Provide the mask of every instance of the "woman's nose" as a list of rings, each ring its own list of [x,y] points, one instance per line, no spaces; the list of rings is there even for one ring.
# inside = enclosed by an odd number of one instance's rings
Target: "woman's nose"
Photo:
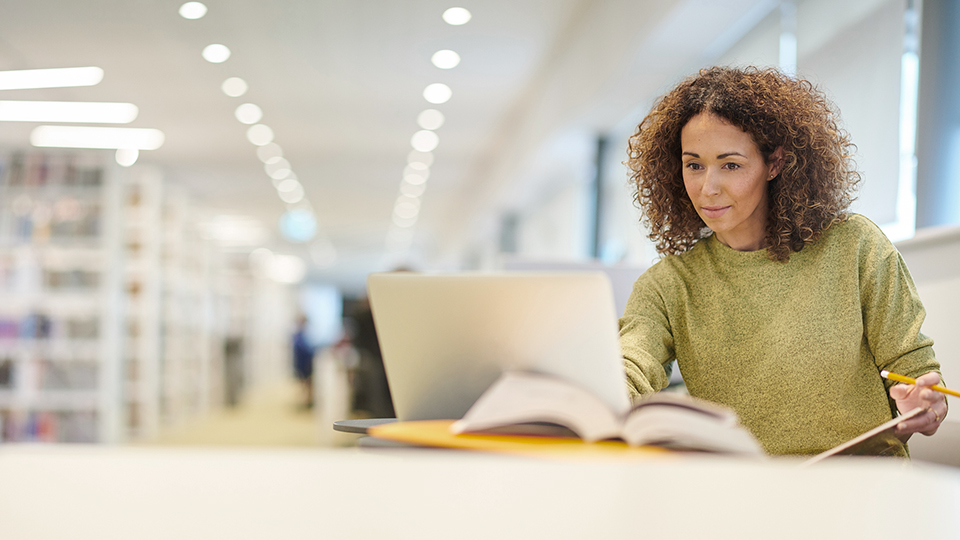
[[[720,176],[718,171],[708,169],[704,175],[704,181],[701,190],[702,194],[708,196],[716,195],[720,193]]]

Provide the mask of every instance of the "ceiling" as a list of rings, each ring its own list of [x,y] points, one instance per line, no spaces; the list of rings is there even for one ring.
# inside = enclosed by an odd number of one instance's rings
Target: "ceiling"
[[[348,287],[383,266],[385,240],[419,112],[435,107],[445,114],[413,244],[425,260],[454,252],[481,216],[495,214],[500,189],[511,182],[510,171],[570,121],[586,129],[605,130],[683,70],[705,58],[703,51],[744,30],[736,25],[777,3],[760,0],[705,1],[589,0],[277,0],[207,0],[208,14],[195,21],[179,16],[180,0],[4,0],[0,29],[0,70],[99,65],[105,72],[103,82],[93,87],[0,92],[0,99],[102,101],[132,102],[139,107],[139,116],[129,127],[158,128],[167,136],[161,149],[141,152],[137,167],[156,166],[170,183],[183,186],[210,212],[254,217],[271,232],[270,248],[296,254],[310,247],[282,241],[275,223],[285,209],[234,111],[242,102],[258,105],[301,183],[319,220],[321,237],[331,242],[337,254],[336,265],[315,272]],[[0,122],[0,146],[25,148],[35,124]],[[446,104],[430,105],[422,96],[423,88],[439,81],[451,87],[454,96]],[[430,56],[439,49],[453,49],[462,57],[459,66],[445,71],[430,64]],[[200,57],[204,46],[221,42],[233,52],[227,61],[216,65]],[[450,26],[440,15],[455,4],[468,8],[474,16],[466,25]],[[250,91],[233,99],[220,90],[227,77],[243,77]],[[711,26],[686,36],[695,20],[711,22]],[[580,69],[584,84],[575,84]]]

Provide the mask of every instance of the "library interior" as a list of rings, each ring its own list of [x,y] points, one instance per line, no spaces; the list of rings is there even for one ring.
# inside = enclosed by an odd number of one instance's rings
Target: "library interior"
[[[710,66],[774,68],[786,78],[807,80],[835,107],[861,179],[849,212],[867,217],[895,247],[921,302],[922,335],[931,337],[944,387],[960,384],[960,192],[960,3],[950,0],[319,0],[34,0],[4,3],[0,18],[0,509],[0,538],[18,538],[528,538],[642,534],[674,538],[960,538],[960,413],[937,418],[937,433],[910,437],[908,458],[833,458],[808,466],[793,456],[748,456],[576,440],[563,448],[486,436],[403,432],[425,418],[457,420],[489,384],[470,349],[490,348],[501,368],[531,367],[508,353],[549,355],[575,373],[611,381],[572,354],[615,331],[638,278],[665,256],[663,238],[652,235],[631,165],[638,157],[630,139],[664,93]],[[489,320],[497,292],[428,288],[448,277],[484,278],[511,278],[509,297],[523,306]],[[584,275],[599,277],[611,296],[585,324],[563,313],[596,308],[591,300],[563,309]],[[666,390],[687,398],[682,368],[673,361]],[[403,350],[435,355],[416,365],[399,365]],[[560,321],[521,337],[530,319]],[[884,509],[910,510],[906,518],[884,519]],[[441,305],[457,316],[425,314]]]

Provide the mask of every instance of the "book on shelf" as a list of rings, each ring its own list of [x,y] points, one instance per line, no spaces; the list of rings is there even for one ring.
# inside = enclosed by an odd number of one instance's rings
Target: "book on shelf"
[[[503,374],[451,428],[455,434],[476,433],[575,436],[589,442],[610,439],[620,439],[632,446],[658,446],[675,450],[698,451],[760,456],[766,455],[752,433],[739,423],[737,415],[732,409],[680,393],[662,392],[646,396],[623,415],[609,409],[601,400],[589,392],[558,377],[524,371],[508,371]]]

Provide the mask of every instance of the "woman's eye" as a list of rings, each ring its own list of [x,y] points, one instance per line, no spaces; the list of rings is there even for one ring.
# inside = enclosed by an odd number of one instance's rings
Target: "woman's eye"
[[[700,170],[701,168],[700,164],[694,162],[686,163],[686,167],[692,170]]]
[[[736,163],[728,163],[724,165],[724,168],[731,170],[735,170],[740,168],[740,165]]]

